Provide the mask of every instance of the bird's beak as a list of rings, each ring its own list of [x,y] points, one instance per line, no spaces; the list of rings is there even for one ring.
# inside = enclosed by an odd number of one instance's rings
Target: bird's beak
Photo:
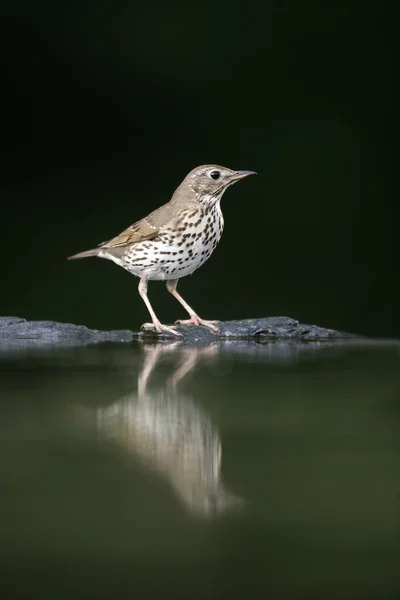
[[[232,180],[238,180],[247,177],[247,176],[257,174],[256,172],[247,170],[240,170],[233,173],[230,178]]]

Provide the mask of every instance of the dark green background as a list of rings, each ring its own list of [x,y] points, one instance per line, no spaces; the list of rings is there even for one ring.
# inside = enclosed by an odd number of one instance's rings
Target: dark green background
[[[398,98],[394,95],[397,25],[390,3],[295,1],[235,2],[114,2],[18,2],[3,10],[2,26],[3,52],[3,146],[6,175],[2,180],[2,284],[0,314],[78,322],[101,328],[137,328],[148,316],[137,292],[137,280],[111,263],[94,259],[70,264],[65,257],[109,238],[167,200],[189,169],[206,162],[216,162],[232,168],[257,170],[259,175],[232,188],[223,199],[226,228],[222,242],[206,266],[182,282],[181,291],[202,317],[219,319],[285,315],[326,326],[376,335],[400,335],[398,273],[397,120]],[[184,313],[158,282],[150,285],[150,297],[161,320],[171,321]]]

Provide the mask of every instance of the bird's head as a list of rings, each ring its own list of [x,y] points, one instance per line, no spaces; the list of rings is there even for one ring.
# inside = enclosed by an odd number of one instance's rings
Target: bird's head
[[[227,188],[238,181],[248,176],[256,173],[252,171],[244,170],[235,171],[218,165],[210,164],[200,166],[192,170],[186,177],[178,188],[180,192],[193,194],[198,201],[209,205],[218,202]]]

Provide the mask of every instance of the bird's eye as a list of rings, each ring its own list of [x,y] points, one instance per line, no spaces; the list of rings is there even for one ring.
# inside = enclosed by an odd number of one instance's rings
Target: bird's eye
[[[212,172],[211,170],[210,176],[212,179],[217,180],[219,179],[221,174],[220,173],[218,170],[213,170]]]

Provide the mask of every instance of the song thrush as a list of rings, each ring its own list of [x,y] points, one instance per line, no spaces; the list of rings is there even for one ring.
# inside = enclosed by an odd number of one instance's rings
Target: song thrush
[[[147,296],[148,280],[166,280],[167,289],[181,304],[190,316],[189,320],[175,322],[180,324],[203,325],[217,332],[216,321],[207,321],[200,318],[177,291],[177,284],[179,279],[193,273],[209,258],[221,238],[224,222],[220,206],[221,197],[228,187],[246,176],[256,174],[252,171],[235,171],[216,165],[203,165],[192,170],[175,191],[170,201],[147,216],[129,227],[120,234],[96,248],[73,255],[68,259],[75,259],[94,256],[111,260],[131,273],[140,277],[139,292],[145,303],[152,319],[152,324],[144,324],[142,328],[153,327],[159,332],[165,331],[180,335],[175,328],[164,325],[158,319]]]

